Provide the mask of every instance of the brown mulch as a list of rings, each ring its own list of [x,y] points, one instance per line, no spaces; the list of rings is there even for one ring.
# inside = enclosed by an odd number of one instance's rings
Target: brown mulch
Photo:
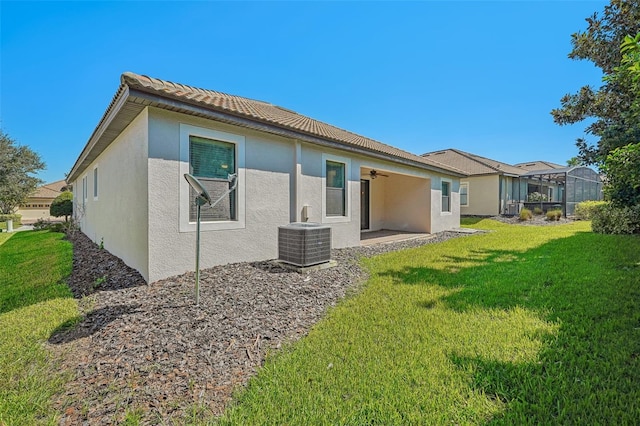
[[[48,344],[62,361],[62,368],[75,375],[54,402],[62,425],[122,423],[128,412],[140,417],[142,424],[182,424],[197,406],[199,418],[220,415],[235,389],[245,384],[263,363],[266,354],[300,338],[333,306],[348,293],[356,291],[367,275],[358,265],[359,257],[438,242],[463,235],[455,232],[443,232],[430,237],[383,245],[333,250],[332,257],[339,265],[329,269],[300,274],[271,262],[240,263],[220,266],[202,271],[200,306],[194,306],[194,273],[183,274],[147,285],[138,273],[78,232],[68,235],[74,246],[73,274],[67,281],[80,302],[83,318],[74,328],[54,334]]]

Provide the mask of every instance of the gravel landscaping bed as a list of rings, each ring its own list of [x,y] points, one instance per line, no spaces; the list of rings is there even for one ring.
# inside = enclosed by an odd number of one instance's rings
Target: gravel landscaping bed
[[[514,224],[529,226],[550,226],[564,224],[569,223],[573,221],[573,219],[562,217],[556,221],[551,220],[547,220],[546,215],[533,215],[532,220],[520,220],[519,216],[497,216],[489,217],[489,219],[495,220],[503,223]]]
[[[304,336],[329,308],[350,292],[355,292],[367,276],[357,263],[360,257],[439,242],[467,234],[455,232],[445,232],[418,239],[372,246],[333,250],[331,258],[338,262],[337,267],[301,274],[269,261],[223,265],[202,271],[200,306],[194,304],[194,273],[188,273],[147,285],[139,274],[78,231],[68,236],[74,245],[73,273],[68,281],[81,306],[83,318],[75,327],[55,334],[49,341],[49,346],[62,360],[62,368],[75,375],[54,403],[61,416],[60,424],[118,424],[128,417],[139,419],[142,424],[181,424],[190,416],[220,415],[235,389],[246,383],[262,364],[267,353]]]

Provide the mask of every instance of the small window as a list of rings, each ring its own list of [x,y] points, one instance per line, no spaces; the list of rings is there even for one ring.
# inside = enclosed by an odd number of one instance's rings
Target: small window
[[[463,206],[468,206],[468,183],[461,183],[460,186],[460,205]]]
[[[87,176],[84,176],[82,180],[82,188],[83,194],[82,198],[83,202],[82,205],[83,209],[86,205],[86,202],[88,194],[87,195],[88,190],[87,183]]]
[[[189,136],[189,161],[190,173],[201,181],[214,201],[230,189],[229,174],[236,174],[236,161],[235,144],[194,136]],[[237,220],[236,207],[236,191],[232,192],[212,208],[204,208],[201,212],[201,221],[220,221]],[[190,206],[190,221],[194,223],[197,219],[197,208],[195,204],[196,193],[191,188],[189,200]]]
[[[93,171],[93,196],[94,198],[98,198],[98,169],[96,166]]]
[[[346,216],[346,186],[345,165],[346,164],[327,160],[326,163],[326,216]]]
[[[441,183],[442,195],[442,212],[449,212],[451,211],[450,194],[450,187],[451,183],[447,181],[442,181]]]

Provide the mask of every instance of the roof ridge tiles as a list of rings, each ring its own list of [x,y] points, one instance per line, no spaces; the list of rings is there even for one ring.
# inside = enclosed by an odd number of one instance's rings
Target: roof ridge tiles
[[[428,159],[373,139],[367,138],[350,131],[301,114],[284,107],[263,101],[225,93],[172,82],[131,72],[126,72],[121,75],[121,84],[137,90],[154,92],[160,95],[179,100],[197,103],[212,108],[218,108],[229,113],[251,118],[285,128],[314,136],[328,139],[343,144],[349,145],[427,165],[459,174],[466,175],[464,171],[432,159]],[[193,96],[194,93],[205,93],[209,98]]]
[[[153,86],[152,87],[163,91],[171,86],[175,89],[181,88],[187,92],[198,92],[210,96],[217,96],[225,98],[228,100],[245,100],[262,104],[268,106],[276,106],[271,103],[264,101],[246,97],[213,90],[174,82],[128,71],[121,74],[121,83],[130,86],[137,86],[141,85],[145,87]],[[150,84],[144,84],[142,80],[147,79]]]

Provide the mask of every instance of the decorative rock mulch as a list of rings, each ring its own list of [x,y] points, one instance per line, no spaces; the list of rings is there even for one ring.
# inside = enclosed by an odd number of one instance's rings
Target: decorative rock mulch
[[[54,402],[61,415],[60,424],[118,424],[130,413],[142,418],[142,424],[179,423],[197,406],[201,416],[220,415],[235,389],[245,384],[261,365],[267,352],[300,338],[333,306],[349,292],[356,291],[367,275],[358,265],[359,257],[444,241],[465,234],[453,232],[444,232],[424,238],[382,245],[336,250],[331,253],[338,267],[301,274],[282,267],[272,262],[239,263],[220,266],[202,271],[200,305],[195,307],[194,292],[195,273],[189,273],[147,285],[139,274],[105,250],[101,249],[79,231],[67,236],[74,244],[73,274],[68,281],[83,310],[83,320],[74,327],[52,336],[48,344],[62,360],[62,367],[76,375]]]
[[[569,223],[574,221],[573,220],[565,217],[561,217],[558,221],[547,220],[546,215],[533,215],[532,219],[523,221],[519,219],[519,216],[494,216],[489,218],[491,219],[505,223],[512,224],[524,225],[533,226],[550,226]]]

